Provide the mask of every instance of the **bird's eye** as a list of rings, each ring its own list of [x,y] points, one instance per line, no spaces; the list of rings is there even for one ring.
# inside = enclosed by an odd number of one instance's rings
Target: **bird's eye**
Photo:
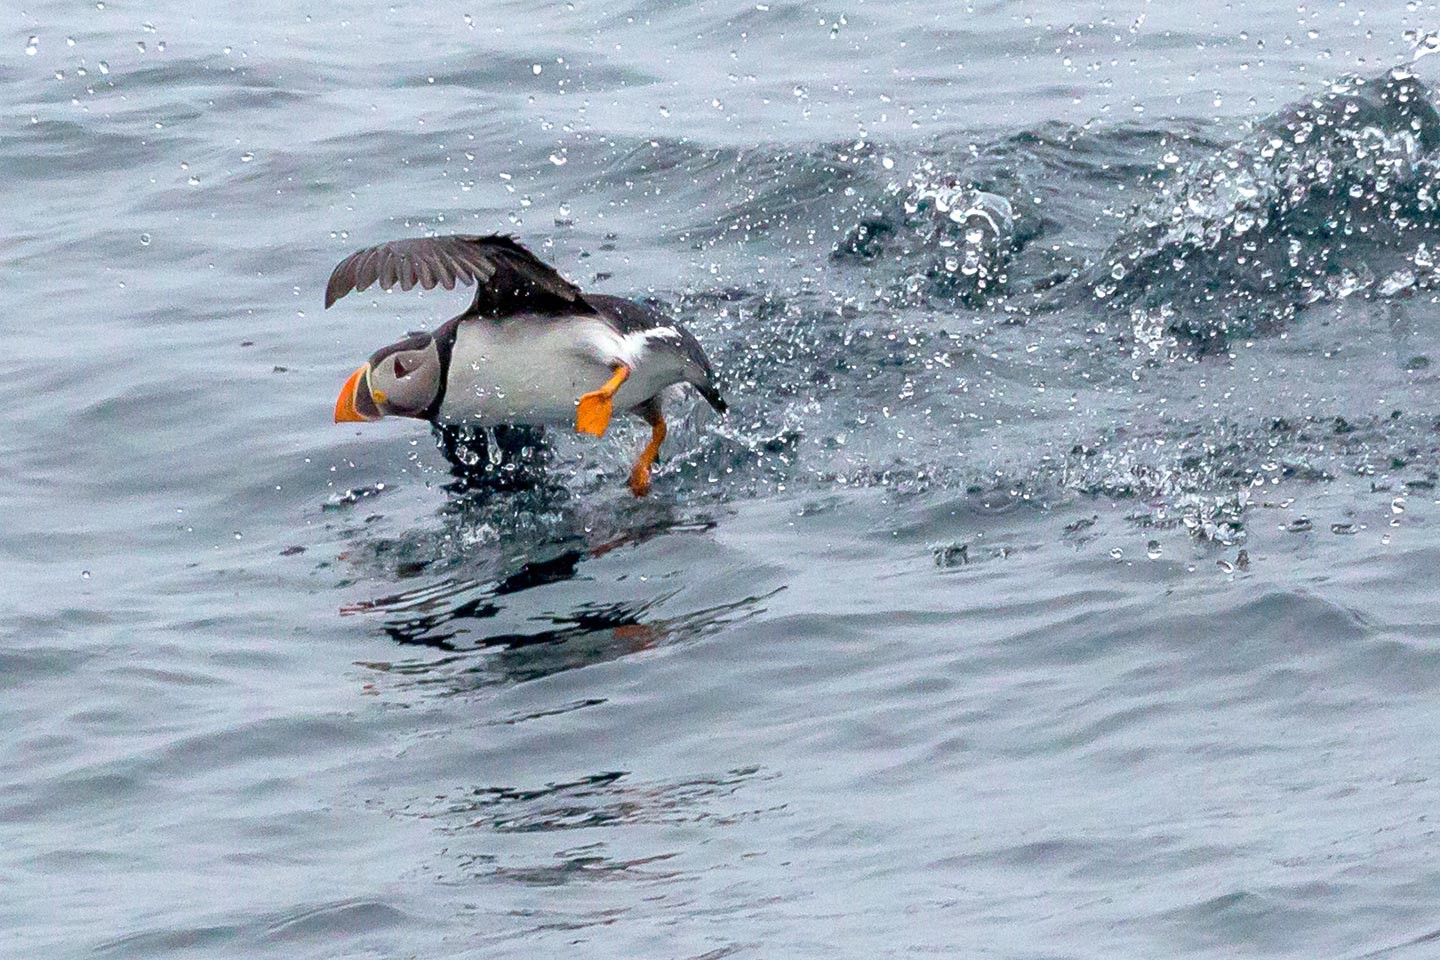
[[[394,375],[397,379],[402,378],[412,371],[404,365],[401,359],[397,357],[393,364]]]

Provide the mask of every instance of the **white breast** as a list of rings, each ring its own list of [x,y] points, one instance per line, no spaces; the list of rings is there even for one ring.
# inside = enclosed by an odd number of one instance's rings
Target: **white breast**
[[[468,422],[483,426],[506,424],[549,425],[573,424],[579,397],[602,387],[621,363],[633,371],[614,399],[617,413],[643,402],[683,378],[682,366],[671,350],[648,349],[652,341],[644,334],[622,335],[601,320],[586,317],[566,318],[520,316],[501,320],[472,320],[460,324],[451,357],[446,393],[437,418],[445,422]]]

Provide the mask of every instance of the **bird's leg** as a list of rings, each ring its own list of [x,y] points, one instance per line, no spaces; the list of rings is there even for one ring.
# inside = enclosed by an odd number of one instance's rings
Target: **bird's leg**
[[[630,374],[630,369],[624,365],[617,365],[613,375],[599,390],[584,394],[578,401],[576,417],[576,432],[591,434],[598,437],[605,433],[612,415],[612,402],[614,395]]]
[[[637,497],[642,497],[648,494],[651,485],[650,471],[657,458],[661,446],[667,434],[667,426],[662,414],[658,401],[652,401],[643,408],[642,414],[652,428],[651,439],[638,458],[632,471],[628,483],[631,492]]]

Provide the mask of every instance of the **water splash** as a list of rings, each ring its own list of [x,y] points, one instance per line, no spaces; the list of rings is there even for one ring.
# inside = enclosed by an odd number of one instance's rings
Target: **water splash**
[[[1350,78],[1336,83],[1323,95],[1288,108],[1257,125],[1249,136],[1213,155],[1187,164],[1130,218],[1122,232],[1086,277],[1092,298],[1146,310],[1170,310],[1169,327],[1203,339],[1272,328],[1304,305],[1366,292],[1389,297],[1415,286],[1419,279],[1411,268],[1421,244],[1436,242],[1435,149],[1440,146],[1440,120],[1428,89],[1408,72],[1396,70],[1374,79]]]
[[[892,182],[885,189],[883,197],[839,243],[833,253],[836,260],[866,262],[888,257],[904,261],[918,261],[919,267],[904,277],[904,291],[910,299],[932,296],[957,300],[974,307],[1001,292],[1008,281],[1007,264],[1022,240],[1016,234],[1016,215],[1010,200],[965,182],[946,172],[936,160],[924,157],[904,180]]]

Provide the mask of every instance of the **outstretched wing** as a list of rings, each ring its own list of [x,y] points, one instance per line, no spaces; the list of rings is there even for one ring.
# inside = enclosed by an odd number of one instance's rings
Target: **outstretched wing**
[[[376,283],[387,290],[397,285],[406,292],[417,285],[426,290],[441,286],[448,290],[473,283],[478,287],[470,312],[485,316],[505,316],[524,312],[547,313],[594,312],[576,287],[511,237],[502,235],[480,236],[455,235],[396,240],[361,250],[347,257],[333,270],[326,288],[325,308],[352,291],[362,291]]]

